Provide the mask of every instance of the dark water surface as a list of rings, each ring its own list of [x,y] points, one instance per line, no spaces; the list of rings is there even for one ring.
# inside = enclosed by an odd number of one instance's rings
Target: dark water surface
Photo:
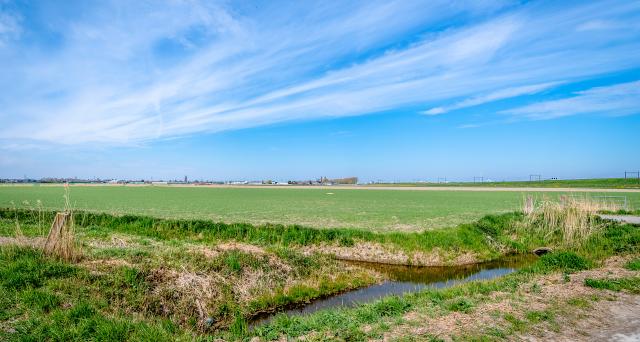
[[[536,256],[511,256],[494,261],[477,264],[460,266],[432,267],[402,266],[363,262],[348,262],[351,264],[374,270],[385,275],[386,280],[381,283],[316,300],[308,304],[284,310],[268,315],[256,317],[250,324],[253,328],[270,322],[276,314],[283,313],[289,316],[307,315],[323,309],[338,307],[352,307],[359,304],[371,302],[390,295],[401,295],[418,292],[427,288],[445,288],[472,281],[493,279],[513,272],[535,261]]]

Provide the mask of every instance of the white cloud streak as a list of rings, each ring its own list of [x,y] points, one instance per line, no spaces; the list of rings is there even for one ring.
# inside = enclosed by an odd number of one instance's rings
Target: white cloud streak
[[[234,8],[190,2],[151,3],[118,1],[55,25],[59,40],[45,41],[35,47],[24,43],[1,53],[0,104],[0,140],[76,145],[93,144],[131,144],[205,132],[216,132],[282,122],[360,115],[417,105],[432,106],[430,115],[485,103],[540,92],[562,82],[640,66],[639,3],[585,3],[560,11],[540,6],[526,6],[505,11],[498,2],[471,9],[435,2],[368,2],[361,4],[273,4],[257,8]],[[599,21],[618,23],[614,26],[595,25],[607,34],[607,40],[596,40],[580,26]],[[468,21],[450,26],[453,17],[468,17]],[[397,43],[412,36],[411,43]],[[453,104],[433,105],[451,100]],[[431,33],[427,27],[440,27]]]
[[[14,14],[7,11],[3,11],[0,7],[0,48],[6,47],[11,41],[19,37],[21,32],[20,17]]]
[[[545,120],[558,118],[568,116],[588,114],[598,114],[603,115],[618,116],[634,114],[640,114],[640,81],[636,81],[601,87],[596,87],[583,91],[577,92],[571,97],[555,100],[539,102],[517,108],[504,111],[502,113],[514,116],[520,118],[525,118],[535,120]]]
[[[562,82],[551,82],[549,83],[537,84],[503,89],[486,94],[472,97],[448,106],[440,107],[435,107],[422,112],[422,114],[429,115],[437,115],[464,108],[471,107],[495,101],[526,95],[530,95],[535,94],[559,85]]]

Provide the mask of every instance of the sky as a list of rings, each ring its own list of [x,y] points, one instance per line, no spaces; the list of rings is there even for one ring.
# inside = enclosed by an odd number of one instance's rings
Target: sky
[[[528,179],[530,174],[562,178],[620,177],[640,167],[640,1],[317,1],[73,1],[0,1],[0,178],[45,177],[113,178],[239,180],[281,180],[357,176],[362,181],[473,180],[473,176],[494,180]]]

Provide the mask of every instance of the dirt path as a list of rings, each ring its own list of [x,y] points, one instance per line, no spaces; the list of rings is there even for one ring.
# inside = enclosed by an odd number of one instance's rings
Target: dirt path
[[[620,215],[607,215],[603,214],[598,216],[602,217],[600,218],[623,222],[635,224],[640,224],[640,216]]]
[[[522,338],[526,341],[605,341],[623,342],[640,341],[640,296],[621,293],[616,295],[615,300],[605,300],[601,301],[591,310],[581,313],[587,317],[575,320],[572,324],[564,325],[558,333],[550,330],[544,332],[539,336],[527,336]]]
[[[41,248],[44,246],[46,239],[39,237],[35,238],[27,237],[22,237],[18,238],[14,237],[8,237],[0,236],[0,246],[7,245],[13,245],[30,247]]]

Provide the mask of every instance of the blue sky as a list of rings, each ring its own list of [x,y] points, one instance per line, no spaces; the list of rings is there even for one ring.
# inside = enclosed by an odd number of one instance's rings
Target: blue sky
[[[442,176],[452,180],[471,180],[475,175],[495,180],[525,179],[533,172],[547,178],[616,177],[640,167],[640,2],[636,1],[427,1],[269,2],[157,1],[0,1],[0,177],[66,177],[137,178],[274,179],[279,180],[358,175],[363,180],[432,180]]]

